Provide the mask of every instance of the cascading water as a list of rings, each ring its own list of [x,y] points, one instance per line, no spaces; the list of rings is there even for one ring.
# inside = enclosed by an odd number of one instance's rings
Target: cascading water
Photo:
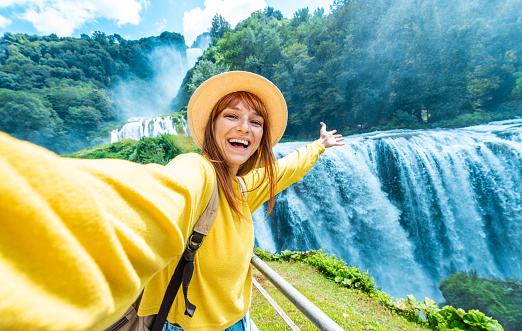
[[[328,149],[302,181],[282,192],[278,197],[276,207],[266,222],[263,209],[254,214],[257,246],[270,251],[324,249],[339,256],[349,264],[370,272],[383,291],[397,298],[412,294],[421,299],[426,296],[440,302],[444,300],[436,286],[451,273],[474,270],[482,277],[511,277],[522,278],[522,139],[522,119],[460,129],[443,129],[422,131],[400,130],[357,135],[346,138],[346,146]],[[284,143],[276,146],[277,157],[281,157],[300,147],[305,143]]]
[[[188,124],[185,119],[174,118],[170,116],[164,117],[157,117],[150,119],[136,119],[136,121],[132,121],[124,125],[120,130],[116,129],[111,132],[111,143],[124,139],[140,140],[143,137],[156,137],[162,134],[168,134],[175,135],[180,134],[189,135]]]
[[[128,119],[126,124],[119,130],[112,130],[111,135],[111,143],[124,139],[138,140],[142,137],[154,137],[164,133],[176,134],[183,130],[186,135],[188,131],[186,123],[178,123],[176,118],[159,116],[173,113],[172,103],[188,70],[193,67],[203,50],[199,48],[191,48],[184,50],[180,50],[175,47],[161,46],[155,48],[145,55],[150,64],[152,72],[151,78],[143,79],[134,76],[120,82],[113,87],[111,92],[120,118]]]

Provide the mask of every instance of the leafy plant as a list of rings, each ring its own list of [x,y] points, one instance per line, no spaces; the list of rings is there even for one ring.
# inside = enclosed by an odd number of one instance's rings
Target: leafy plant
[[[445,304],[461,308],[467,310],[479,310],[496,319],[502,324],[507,331],[517,331],[522,329],[522,281],[514,278],[508,278],[504,281],[497,279],[480,278],[474,270],[468,273],[460,273],[452,275],[442,281],[439,287],[446,301]]]
[[[102,145],[84,150],[68,155],[63,155],[67,157],[95,159],[106,158],[110,158],[123,159],[144,164],[151,163],[155,163],[165,165],[176,156],[183,153],[196,152],[200,151],[191,138],[186,136],[167,135],[163,135],[155,138],[143,138],[139,141],[129,140],[123,140],[112,144]]]
[[[302,261],[316,268],[324,275],[341,286],[360,290],[365,293],[372,294],[376,293],[375,284],[372,277],[366,272],[362,272],[356,267],[347,266],[345,262],[334,255],[328,254],[321,250],[298,252],[285,250],[275,254],[269,253],[255,247],[254,253],[261,258],[266,260],[275,261],[281,260],[284,261]]]

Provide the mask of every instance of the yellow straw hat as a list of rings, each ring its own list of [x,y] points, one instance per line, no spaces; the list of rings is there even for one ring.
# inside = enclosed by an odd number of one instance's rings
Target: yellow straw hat
[[[234,92],[243,91],[249,92],[255,94],[263,103],[267,110],[269,118],[271,134],[270,141],[273,147],[280,140],[285,130],[287,122],[287,107],[283,95],[275,85],[267,79],[259,75],[253,73],[241,71],[230,71],[213,76],[201,84],[196,90],[189,101],[187,113],[188,124],[191,135],[198,146],[202,149],[206,126],[214,107],[219,100],[226,95]]]

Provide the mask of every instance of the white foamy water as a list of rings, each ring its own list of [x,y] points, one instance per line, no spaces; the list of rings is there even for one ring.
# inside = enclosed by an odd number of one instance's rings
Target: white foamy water
[[[324,249],[341,257],[349,264],[369,271],[384,291],[395,297],[405,297],[410,293],[421,299],[427,296],[439,302],[444,301],[437,287],[441,280],[453,273],[474,270],[482,277],[511,277],[522,278],[522,137],[522,119],[459,129],[415,130],[399,130],[346,137],[346,146],[328,149],[305,178],[279,195],[277,205],[268,220],[264,221],[264,211],[255,212],[256,241],[259,246],[270,251]],[[306,143],[282,143],[275,147],[278,157],[288,154]]]

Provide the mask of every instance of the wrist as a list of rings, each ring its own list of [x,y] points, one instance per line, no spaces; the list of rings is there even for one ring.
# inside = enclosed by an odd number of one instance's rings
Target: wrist
[[[327,148],[326,143],[326,139],[320,138],[315,141],[313,142],[316,143],[319,145],[321,145],[321,147],[325,149]]]

